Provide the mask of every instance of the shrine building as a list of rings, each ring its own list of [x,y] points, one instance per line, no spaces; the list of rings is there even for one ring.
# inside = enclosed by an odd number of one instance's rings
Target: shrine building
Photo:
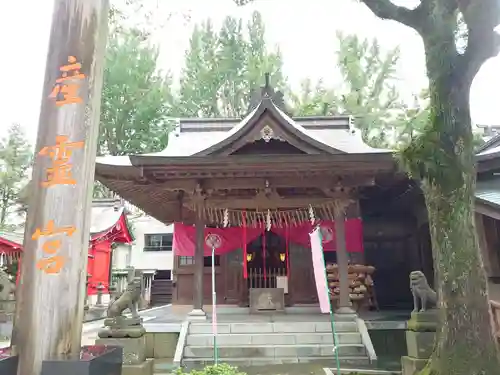
[[[126,156],[108,156],[97,159],[95,178],[123,198],[165,224],[175,223],[174,238],[173,304],[192,307],[192,314],[203,314],[204,306],[211,304],[212,294],[211,282],[212,248],[214,252],[217,305],[249,306],[251,289],[276,288],[283,290],[285,306],[317,305],[318,301],[308,233],[319,224],[323,237],[324,257],[330,271],[338,269],[335,277],[329,278],[332,295],[338,312],[362,309],[412,310],[408,276],[412,270],[423,270],[431,283],[433,278],[431,248],[425,206],[419,186],[397,168],[391,151],[373,148],[364,143],[350,116],[291,117],[286,111],[282,94],[266,84],[253,98],[246,118],[213,118],[181,119],[165,150],[157,153]],[[357,269],[363,278],[371,274],[371,283],[354,291],[350,272]]]

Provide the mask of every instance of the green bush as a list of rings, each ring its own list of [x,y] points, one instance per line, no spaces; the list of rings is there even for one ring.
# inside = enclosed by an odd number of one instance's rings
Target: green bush
[[[202,370],[193,370],[189,372],[184,372],[183,369],[179,369],[176,371],[176,375],[246,375],[246,373],[239,371],[237,367],[231,366],[227,364],[223,363],[218,365],[211,365],[206,367]]]

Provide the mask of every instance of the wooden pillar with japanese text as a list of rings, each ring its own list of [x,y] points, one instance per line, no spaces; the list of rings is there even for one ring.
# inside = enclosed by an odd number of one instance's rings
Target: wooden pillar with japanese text
[[[43,361],[50,358],[77,358],[80,352],[84,307],[91,206],[103,76],[104,56],[107,34],[108,0],[55,0],[45,76],[32,180],[32,188],[28,203],[28,213],[24,239],[24,251],[20,283],[17,295],[17,307],[13,337],[13,350],[19,357],[18,375],[40,375]]]

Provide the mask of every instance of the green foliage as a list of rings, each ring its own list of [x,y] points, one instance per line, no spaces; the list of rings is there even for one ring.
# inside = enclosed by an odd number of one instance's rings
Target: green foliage
[[[280,89],[286,88],[286,81],[282,73],[282,58],[279,49],[268,50],[265,40],[265,28],[260,12],[254,12],[245,29],[242,20],[234,17],[226,17],[220,29],[216,32],[210,20],[205,21],[195,27],[190,39],[190,46],[185,57],[185,66],[181,74],[179,111],[181,116],[188,117],[240,117],[245,115],[248,108],[252,90],[262,85],[265,73],[270,73],[273,87]]]
[[[33,156],[31,146],[22,127],[18,124],[13,124],[8,130],[7,136],[0,141],[0,229],[7,230],[13,229],[8,223],[9,216],[16,213],[16,209],[20,194],[27,182],[28,178],[28,171],[32,164]]]
[[[170,116],[172,112],[171,78],[157,71],[158,48],[150,44],[146,35],[137,29],[118,28],[112,31],[109,37],[106,53],[106,63],[102,96],[98,154],[124,155],[160,151],[166,147],[169,132],[175,122]]]
[[[386,53],[382,53],[377,39],[361,39],[354,35],[348,35],[338,32],[337,37],[339,48],[337,55],[337,68],[342,79],[342,84],[337,89],[327,89],[321,81],[314,85],[309,78],[302,82],[300,93],[291,95],[295,115],[317,115],[350,114],[355,116],[355,125],[362,133],[364,139],[374,147],[392,147],[401,142],[406,143],[423,124],[427,115],[420,105],[422,98],[411,109],[400,100],[396,86],[397,78],[396,69],[399,58],[400,49],[396,48]]]
[[[239,371],[237,367],[234,367],[224,363],[217,365],[206,366],[203,370],[193,370],[189,372],[184,372],[183,369],[179,369],[176,371],[176,375],[246,375],[246,373]]]

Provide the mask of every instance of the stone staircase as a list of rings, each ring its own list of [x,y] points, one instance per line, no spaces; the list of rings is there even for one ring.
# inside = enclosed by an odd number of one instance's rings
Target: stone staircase
[[[258,322],[236,323],[219,323],[217,341],[219,361],[237,366],[246,366],[314,362],[320,362],[331,367],[335,362],[333,339],[330,322]],[[214,353],[212,327],[212,323],[191,322],[187,336],[183,354],[182,365],[188,369],[201,367],[213,363],[213,357]],[[355,320],[337,321],[335,325],[339,343],[338,352],[341,365],[365,365],[369,364],[369,358]]]

